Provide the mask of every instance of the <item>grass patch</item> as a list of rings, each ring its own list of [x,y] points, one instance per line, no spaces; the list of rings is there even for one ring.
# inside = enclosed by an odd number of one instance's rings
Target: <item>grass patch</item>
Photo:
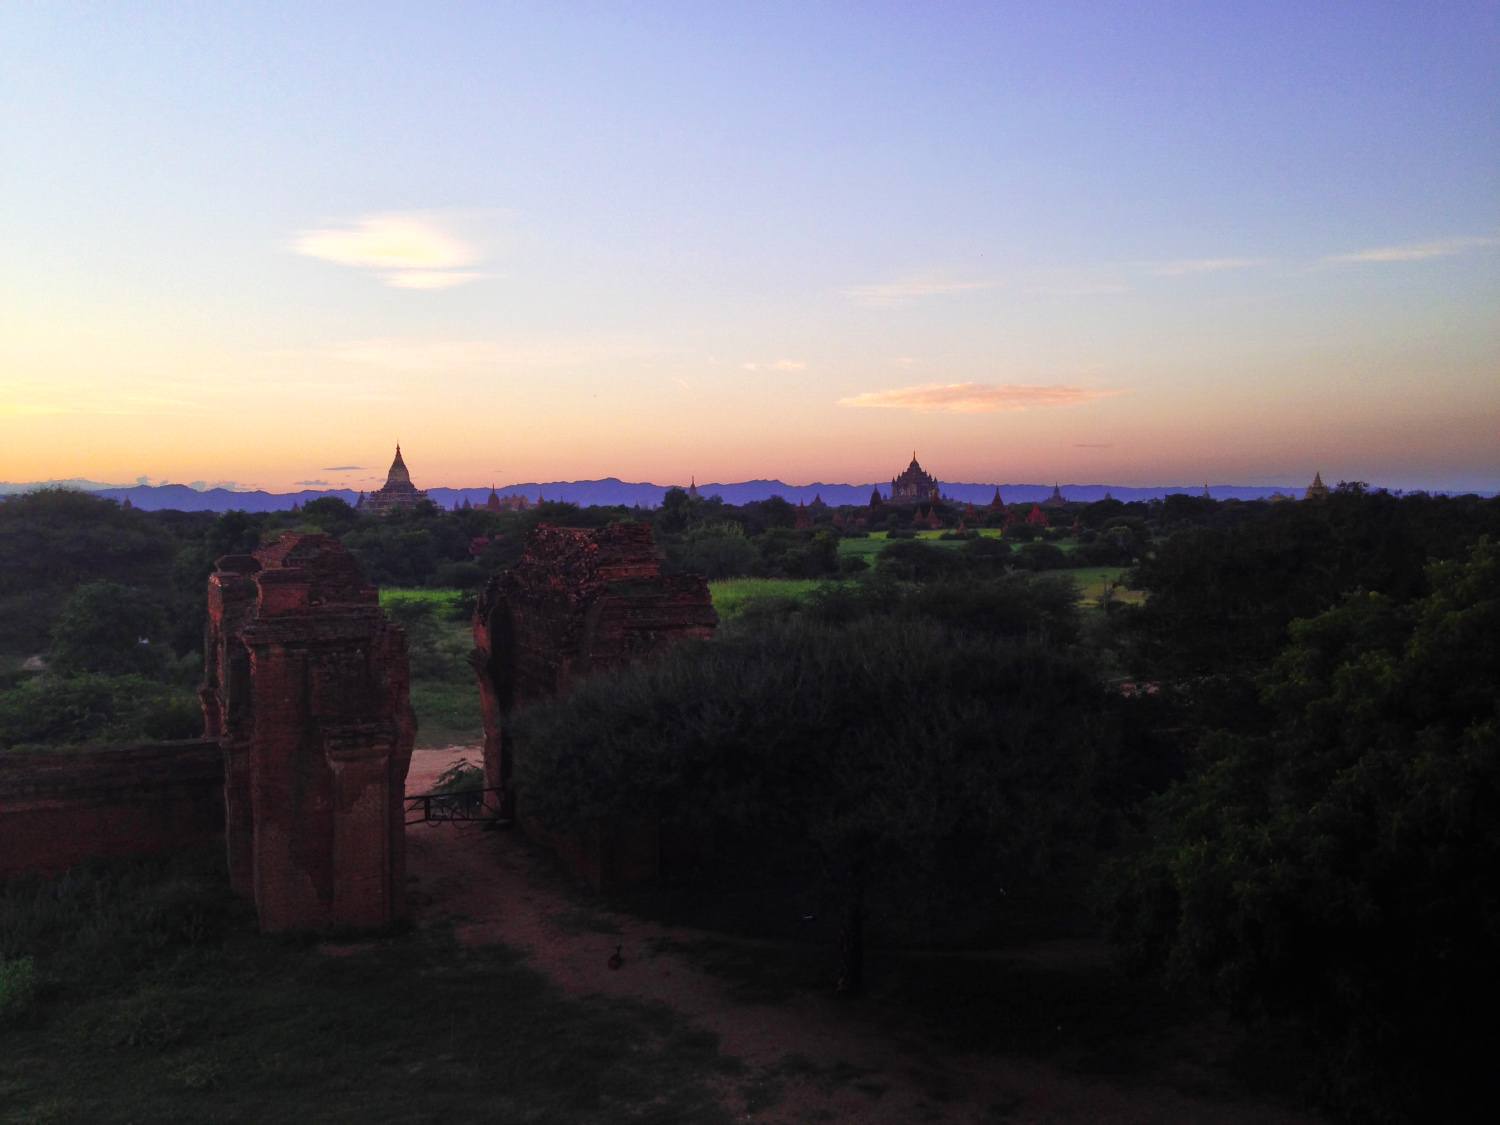
[[[399,603],[416,603],[429,605],[438,610],[456,611],[464,596],[464,592],[455,588],[424,588],[384,587],[379,590],[380,607],[388,609]]]
[[[1118,585],[1122,576],[1129,568],[1117,567],[1088,567],[1063,569],[1051,572],[1071,576],[1080,588],[1080,604],[1094,608],[1101,604],[1107,588],[1113,587],[1112,597],[1116,602],[1126,604],[1142,604],[1146,598],[1144,592],[1125,588]]]
[[[840,538],[838,545],[839,557],[861,557],[872,565],[875,558],[891,541],[885,531],[878,531],[861,538]],[[923,530],[915,533],[916,539],[944,549],[958,549],[964,546],[965,540],[941,539],[945,531]],[[998,539],[1004,538],[1000,528],[975,529],[979,537]],[[1053,541],[1054,545],[1069,553],[1078,545],[1076,539],[1065,538]]]
[[[469,672],[466,678],[455,681],[414,679],[411,685],[411,700],[418,724],[416,745],[419,749],[477,744],[483,741],[483,724],[478,685],[474,681],[473,673]]]
[[[739,1067],[718,1053],[716,1041],[661,1007],[599,998],[570,999],[503,948],[460,949],[446,934],[407,932],[372,940],[334,957],[306,939],[261,938],[243,907],[229,897],[222,871],[203,861],[88,867],[51,883],[25,879],[0,886],[0,959],[33,958],[38,984],[27,1027],[0,1022],[0,1121],[202,1122],[485,1120],[563,1122],[726,1120],[707,1081]]]
[[[710,582],[709,587],[714,607],[722,620],[729,621],[739,616],[750,603],[771,599],[802,600],[827,580],[815,579],[790,579],[737,578]]]

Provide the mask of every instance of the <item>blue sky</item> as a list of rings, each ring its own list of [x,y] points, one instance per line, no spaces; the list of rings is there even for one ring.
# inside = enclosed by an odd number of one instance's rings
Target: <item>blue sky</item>
[[[0,478],[219,479],[279,487],[328,465],[380,463],[398,436],[427,484],[564,477],[883,479],[902,465],[912,446],[946,479],[1302,482],[1312,471],[1407,486],[1500,488],[1500,4],[756,5],[258,5],[237,12],[185,5],[11,5],[0,10],[0,410]]]

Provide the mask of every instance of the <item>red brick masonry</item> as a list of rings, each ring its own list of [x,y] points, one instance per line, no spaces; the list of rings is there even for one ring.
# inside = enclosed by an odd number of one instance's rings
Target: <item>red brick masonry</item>
[[[216,740],[193,740],[70,752],[6,752],[0,755],[0,877],[28,873],[57,874],[86,859],[147,855],[211,843],[224,833],[222,754]]]
[[[222,739],[227,847],[235,889],[255,900],[263,931],[382,926],[405,914],[404,786],[415,736],[404,633],[386,619],[354,560],[337,541],[326,535],[287,534],[252,556],[225,556],[210,579],[206,682],[202,693],[206,730]]]
[[[509,573],[491,581],[475,609],[473,660],[478,677],[485,728],[484,762],[487,785],[507,789],[504,808],[515,811],[509,790],[511,771],[505,739],[505,717],[514,707],[567,692],[577,678],[647,658],[683,640],[711,638],[718,621],[703,577],[663,575],[649,525],[624,522],[596,530],[539,525],[529,537],[521,560]],[[527,833],[545,840],[574,872],[598,887],[637,882],[656,873],[659,855],[656,824],[601,825],[594,831],[564,837],[524,818]]]

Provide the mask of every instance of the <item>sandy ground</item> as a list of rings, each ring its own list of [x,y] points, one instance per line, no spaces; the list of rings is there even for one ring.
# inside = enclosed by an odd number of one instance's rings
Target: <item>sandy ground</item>
[[[720,1050],[743,1061],[746,1072],[721,1082],[723,1101],[738,1120],[764,1122],[836,1121],[905,1124],[924,1121],[1105,1122],[1287,1122],[1311,1120],[1265,1107],[1199,1100],[1167,1087],[1111,1084],[1060,1071],[1044,1063],[1011,1057],[964,1055],[940,1049],[914,1030],[908,1034],[869,1026],[831,995],[808,994],[770,1007],[730,998],[724,984],[678,954],[657,951],[661,940],[684,944],[711,935],[606,912],[540,869],[541,860],[512,833],[451,824],[408,828],[408,868],[417,921],[451,920],[461,942],[500,943],[524,952],[530,963],[571,994],[617,996],[664,1004],[719,1038]],[[480,760],[476,748],[453,747],[415,752],[406,792],[422,793],[457,756]],[[752,1109],[748,1100],[757,1081],[780,1084],[780,1096],[770,1108]],[[618,928],[618,936],[588,931],[568,922],[581,908]],[[612,971],[607,962],[617,943],[623,947],[624,967]],[[789,1073],[784,1065],[788,1055],[801,1057]]]

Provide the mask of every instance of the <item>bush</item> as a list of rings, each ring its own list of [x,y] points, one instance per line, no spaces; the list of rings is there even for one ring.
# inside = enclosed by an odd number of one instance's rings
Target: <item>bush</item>
[[[1003,896],[1041,892],[1058,872],[1087,859],[1110,826],[1095,800],[1115,762],[1116,733],[1108,701],[1091,670],[1054,647],[1017,642],[920,619],[873,616],[838,622],[808,616],[740,625],[710,643],[681,646],[658,661],[587,678],[565,699],[529,707],[516,715],[517,799],[548,823],[577,828],[614,815],[669,815],[733,853],[738,841],[755,841],[748,861],[822,882],[827,895],[863,903],[904,925],[926,924],[908,915],[950,901],[999,907]]]
[[[236,915],[246,909],[229,894],[220,849],[159,859],[85,863],[54,879],[29,876],[0,881],[0,965],[31,961],[35,985],[90,994],[160,957],[163,951],[218,943]]]
[[[37,991],[37,980],[33,958],[28,956],[9,959],[0,956],[0,1027],[9,1022],[17,1022],[29,1013],[35,1000]]]
[[[442,588],[471,590],[483,585],[487,579],[487,572],[479,564],[472,561],[460,561],[440,564],[436,569],[434,580],[435,585]]]
[[[410,671],[414,679],[453,681],[465,680],[471,674],[466,660],[471,646],[467,637],[451,623],[449,603],[446,598],[393,597],[388,599],[383,607],[391,619],[405,630]]]
[[[877,555],[876,568],[881,573],[904,581],[923,582],[957,575],[968,570],[968,562],[959,552],[920,541],[890,543]]]
[[[137,676],[91,676],[59,677],[48,674],[0,694],[0,749],[19,747],[103,743],[196,737],[202,730],[202,716],[194,691]]]
[[[664,544],[669,570],[676,573],[698,574],[711,581],[749,575],[754,568],[759,555],[754,544],[747,538],[741,525],[732,521],[704,522],[693,527],[680,537],[666,540]]]
[[[1014,552],[1013,559],[1015,565],[1024,569],[1036,571],[1041,570],[1062,569],[1071,565],[1067,553],[1053,543],[1039,542],[1026,543]]]

